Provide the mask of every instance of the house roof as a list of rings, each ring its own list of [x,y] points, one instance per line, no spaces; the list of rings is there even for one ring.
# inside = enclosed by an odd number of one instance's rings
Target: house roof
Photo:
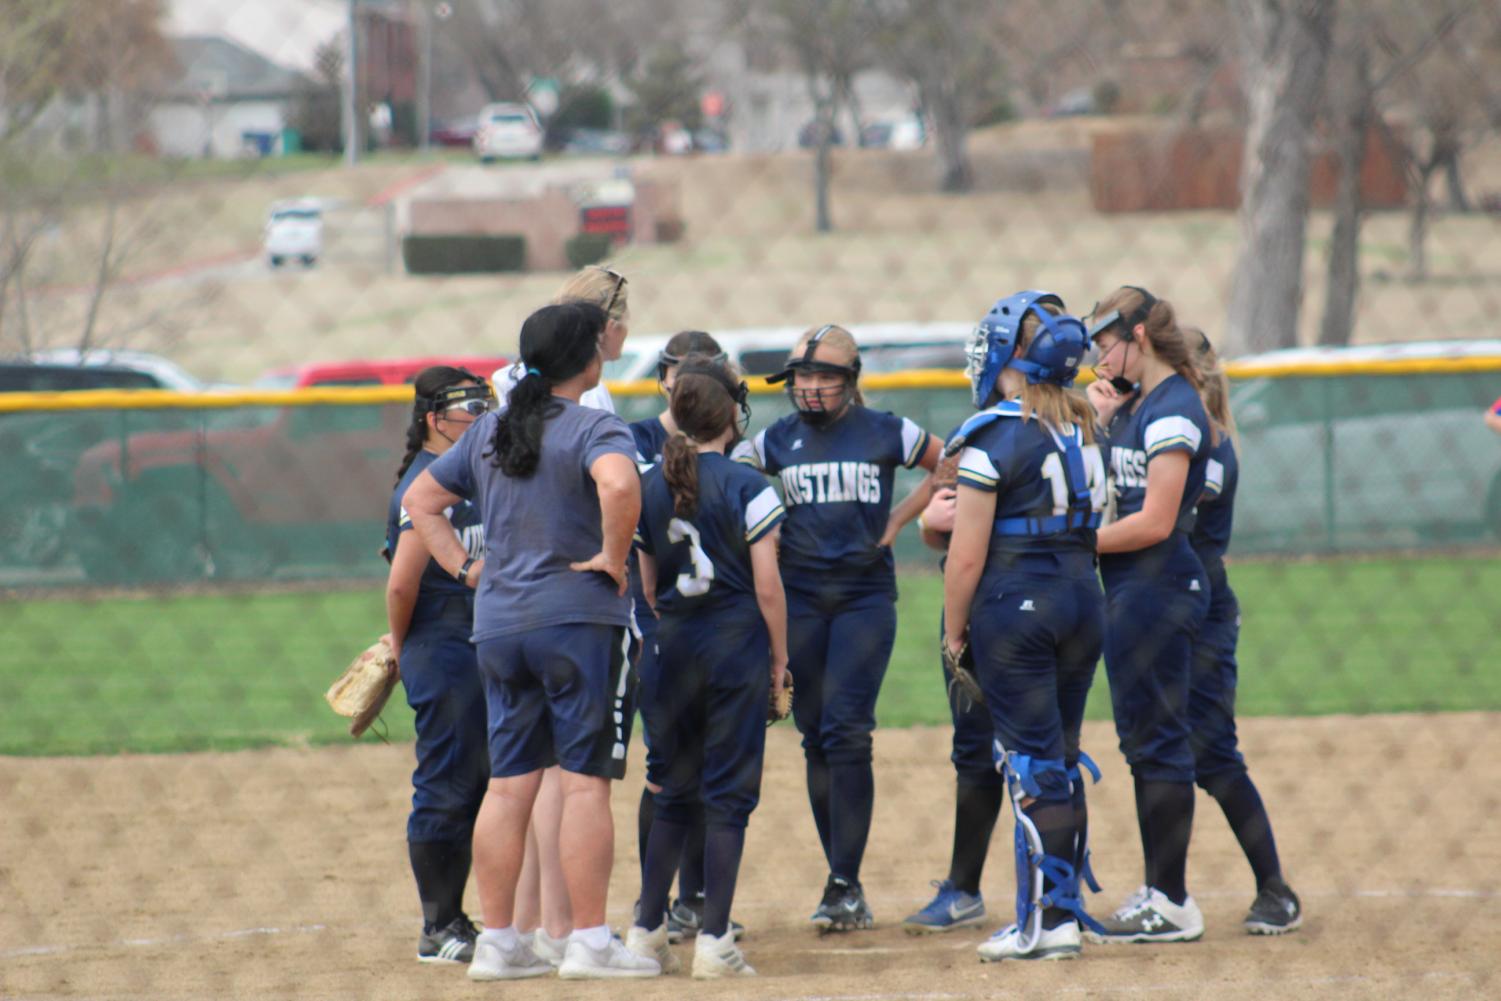
[[[182,72],[164,88],[163,98],[198,101],[211,94],[215,101],[234,101],[284,98],[293,95],[308,83],[308,78],[300,73],[278,65],[256,52],[222,36],[184,36],[170,39]]]

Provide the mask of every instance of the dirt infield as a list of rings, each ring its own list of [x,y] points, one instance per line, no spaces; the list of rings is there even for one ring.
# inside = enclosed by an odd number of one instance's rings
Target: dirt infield
[[[1501,928],[1501,715],[1466,715],[1246,721],[1242,741],[1273,817],[1288,875],[1305,901],[1306,927],[1285,939],[1251,939],[1238,926],[1252,893],[1248,871],[1213,802],[1201,796],[1189,881],[1209,923],[1205,939],[1192,945],[1092,947],[1077,963],[979,965],[972,950],[982,933],[911,939],[897,925],[945,871],[951,834],[952,779],[944,730],[886,731],[877,735],[878,801],[864,879],[879,925],[871,932],[819,940],[806,922],[825,875],[803,793],[801,758],[789,726],[773,731],[762,807],[753,819],[735,914],[751,928],[744,947],[760,979],[699,987],[682,977],[628,984],[471,984],[459,967],[422,966],[414,961],[417,909],[403,843],[411,745],[95,759],[0,759],[0,998],[633,998],[684,997],[866,1001],[1038,996],[1189,998],[1468,998],[1501,996],[1493,959]],[[1084,736],[1106,773],[1091,795],[1097,870],[1107,889],[1091,909],[1108,910],[1140,880],[1131,784],[1107,727],[1091,723]],[[616,793],[617,860],[609,915],[621,926],[637,890],[634,819],[641,772],[639,758]],[[1009,818],[1002,818],[984,883],[996,927],[1010,904]]]

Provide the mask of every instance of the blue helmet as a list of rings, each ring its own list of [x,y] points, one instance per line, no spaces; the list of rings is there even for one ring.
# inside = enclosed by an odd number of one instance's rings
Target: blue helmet
[[[976,407],[983,407],[997,387],[1002,369],[1011,367],[1022,373],[1030,384],[1047,383],[1068,387],[1072,385],[1089,343],[1086,329],[1081,320],[1067,314],[1055,315],[1041,307],[1046,304],[1064,309],[1063,301],[1057,294],[1030,289],[997,301],[975,329],[968,348],[966,372],[971,381],[973,402]],[[1022,357],[1015,357],[1022,322],[1029,312],[1037,316],[1042,327],[1036,334]]]

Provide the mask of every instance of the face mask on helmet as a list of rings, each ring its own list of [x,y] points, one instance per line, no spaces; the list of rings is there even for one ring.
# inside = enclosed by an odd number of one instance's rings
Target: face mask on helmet
[[[854,399],[854,390],[860,369],[858,354],[851,365],[842,365],[813,359],[819,344],[832,325],[824,325],[810,338],[801,356],[791,358],[782,372],[768,377],[769,383],[786,381],[788,395],[803,420],[813,426],[823,426],[837,418]],[[806,385],[802,377],[815,374],[837,376],[837,383],[815,387]]]

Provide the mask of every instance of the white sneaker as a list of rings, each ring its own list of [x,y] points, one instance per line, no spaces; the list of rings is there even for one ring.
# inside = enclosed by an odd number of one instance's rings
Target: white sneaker
[[[639,926],[632,926],[628,931],[625,943],[626,948],[637,955],[657,960],[663,975],[678,972],[681,968],[681,960],[671,951],[668,924],[664,921],[656,929],[649,931]]]
[[[1192,897],[1186,897],[1183,905],[1176,905],[1157,889],[1149,888],[1144,896],[1134,894],[1115,912],[1100,921],[1105,930],[1103,934],[1088,929],[1083,936],[1092,943],[1185,942],[1198,940],[1204,933],[1203,916]]]
[[[1022,951],[1020,934],[1017,926],[1013,924],[997,932],[978,947],[978,953],[982,962],[996,962],[1009,959],[1020,960],[1063,960],[1077,958],[1082,950],[1080,930],[1077,922],[1067,921],[1054,929],[1042,929],[1035,945],[1028,951]]]
[[[655,977],[661,974],[661,966],[656,959],[641,956],[627,949],[618,937],[612,936],[608,946],[598,950],[593,949],[576,937],[571,937],[558,973],[561,979],[599,979]]]
[[[509,950],[504,949],[482,934],[476,941],[474,955],[467,972],[469,979],[477,981],[489,981],[522,979],[542,976],[552,972],[553,967],[538,957],[526,943],[519,941]]]
[[[563,960],[568,940],[566,936],[562,938],[553,938],[543,928],[539,927],[532,933],[527,934],[521,937],[537,956],[555,968],[559,967]]]
[[[701,931],[696,939],[692,975],[696,979],[714,979],[734,977],[755,976],[756,972],[746,961],[735,940],[734,934],[732,929],[719,939]]]

